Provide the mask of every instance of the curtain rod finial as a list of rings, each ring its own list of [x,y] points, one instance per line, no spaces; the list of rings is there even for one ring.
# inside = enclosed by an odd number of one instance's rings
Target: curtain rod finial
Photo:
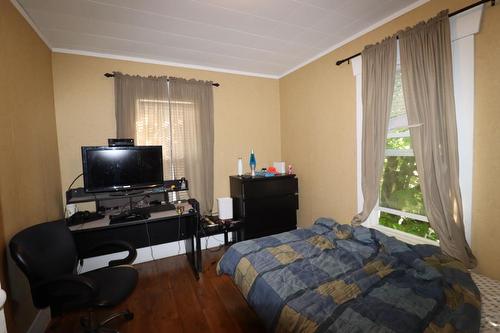
[[[110,73],[105,73],[104,76],[108,78],[116,76],[114,74]]]

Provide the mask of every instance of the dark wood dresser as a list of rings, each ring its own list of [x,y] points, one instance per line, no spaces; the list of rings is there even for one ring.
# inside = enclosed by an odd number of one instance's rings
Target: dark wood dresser
[[[235,219],[240,219],[245,222],[244,233],[244,239],[250,239],[296,229],[297,221],[298,197],[298,179],[293,175],[280,175],[272,177],[252,177],[230,176],[230,193],[233,200],[233,214]]]

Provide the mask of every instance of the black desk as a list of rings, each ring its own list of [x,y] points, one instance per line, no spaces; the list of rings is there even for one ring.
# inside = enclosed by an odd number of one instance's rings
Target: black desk
[[[128,242],[136,248],[141,248],[171,242],[183,240],[185,241],[186,254],[192,266],[196,276],[198,279],[197,268],[197,260],[195,242],[195,236],[198,219],[197,213],[189,213],[191,206],[188,202],[181,204],[185,206],[184,214],[178,215],[175,210],[158,212],[153,212],[149,219],[128,222],[109,225],[109,216],[107,216],[102,219],[82,224],[69,227],[73,234],[79,253],[86,253],[89,249],[102,242],[114,240],[122,240]],[[115,251],[111,249],[104,249],[97,255],[102,255],[114,253]]]

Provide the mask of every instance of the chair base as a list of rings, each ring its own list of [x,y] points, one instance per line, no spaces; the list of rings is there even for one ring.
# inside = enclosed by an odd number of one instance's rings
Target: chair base
[[[99,323],[94,323],[94,316],[93,311],[89,311],[87,316],[80,319],[81,325],[85,333],[119,333],[119,331],[115,329],[105,326],[112,321],[118,318],[123,318],[128,321],[132,320],[134,317],[133,313],[128,310],[111,314]]]

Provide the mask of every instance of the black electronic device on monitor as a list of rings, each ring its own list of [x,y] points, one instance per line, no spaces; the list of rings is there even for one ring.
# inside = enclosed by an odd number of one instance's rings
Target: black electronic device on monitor
[[[164,184],[163,173],[162,146],[129,146],[107,147],[102,146],[98,147],[81,147],[82,156],[84,183],[85,192],[95,193],[96,192],[127,191],[161,186]]]
[[[108,141],[108,146],[111,147],[134,146],[134,139],[128,138],[109,138]]]

